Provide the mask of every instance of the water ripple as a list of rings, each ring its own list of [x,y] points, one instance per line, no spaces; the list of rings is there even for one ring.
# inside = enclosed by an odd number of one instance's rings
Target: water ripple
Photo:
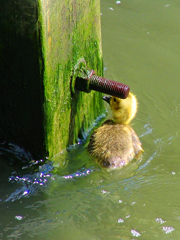
[[[13,202],[17,200],[35,193],[37,189],[39,189],[40,186],[44,186],[51,177],[50,171],[53,169],[53,165],[50,163],[46,164],[45,164],[39,167],[39,172],[32,174],[27,174],[23,176],[19,176],[15,173],[11,176],[9,178],[9,182],[16,183],[14,182],[21,183],[22,185],[24,185],[14,191],[5,201],[8,202],[10,201]]]

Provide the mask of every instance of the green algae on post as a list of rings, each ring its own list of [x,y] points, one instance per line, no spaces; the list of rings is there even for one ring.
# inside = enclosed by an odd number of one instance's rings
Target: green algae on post
[[[102,113],[103,109],[103,105],[100,93],[93,93],[87,94],[78,92],[75,94],[71,95],[71,80],[72,70],[80,58],[84,58],[86,60],[88,67],[95,70],[98,75],[103,76],[103,69],[101,45],[100,7],[99,1],[91,1],[87,0],[83,1],[54,1],[53,3],[47,0],[41,0],[39,3],[41,15],[40,21],[41,29],[41,37],[44,62],[44,94],[45,98],[44,105],[45,137],[45,145],[50,158],[68,146],[75,143],[82,129],[87,130],[96,117]]]

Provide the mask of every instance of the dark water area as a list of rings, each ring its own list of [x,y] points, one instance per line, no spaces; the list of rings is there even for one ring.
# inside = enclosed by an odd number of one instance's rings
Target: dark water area
[[[0,239],[58,239],[99,240],[103,239],[110,240],[145,239],[178,240],[180,235],[179,225],[180,221],[180,183],[179,140],[180,103],[179,93],[180,89],[179,76],[180,52],[179,48],[180,38],[179,24],[180,20],[180,3],[176,1],[159,0],[155,1],[133,0],[116,1],[108,0],[101,0],[102,37],[105,73],[105,77],[128,84],[139,101],[139,107],[137,116],[133,121],[133,128],[139,136],[145,150],[142,160],[138,162],[134,161],[124,168],[116,171],[106,171],[97,166],[86,150],[86,143],[81,143],[75,147],[70,148],[61,152],[52,159],[33,159],[29,153],[22,154],[21,149],[16,156],[0,148],[0,172],[1,176],[0,187]],[[17,165],[13,165],[13,159],[19,157],[24,161]],[[12,159],[10,165],[6,164],[8,158]]]

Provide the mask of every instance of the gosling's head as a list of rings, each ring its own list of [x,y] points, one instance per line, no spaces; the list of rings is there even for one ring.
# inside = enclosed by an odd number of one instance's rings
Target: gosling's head
[[[127,98],[126,99],[122,99],[115,97],[104,96],[103,99],[104,100],[109,103],[112,111],[113,117],[113,119],[116,123],[128,125],[132,120],[135,116],[137,112],[138,104],[136,97],[130,92]]]

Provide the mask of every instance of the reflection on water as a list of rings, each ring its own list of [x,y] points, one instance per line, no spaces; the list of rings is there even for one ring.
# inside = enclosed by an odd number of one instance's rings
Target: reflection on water
[[[37,172],[38,173],[31,173],[21,175],[23,176],[17,175],[17,172],[13,172],[13,173],[9,178],[9,182],[14,183],[20,183],[18,184],[22,186],[16,190],[4,201],[9,202],[9,201],[13,202],[24,197],[26,197],[30,195],[35,194],[40,187],[42,188],[42,186],[47,185],[48,180],[52,177],[51,176],[50,172],[53,168],[53,166],[51,162],[40,166]],[[35,164],[37,164],[42,161],[36,161],[37,163]],[[30,164],[29,168],[31,166]],[[24,168],[25,167],[21,168],[24,169]]]
[[[179,26],[180,22],[180,6],[179,1],[165,0],[150,1],[138,0],[134,1],[130,0],[115,1],[111,0],[101,0],[103,49],[105,68],[105,77],[128,84],[139,100],[139,113],[133,122],[133,126],[143,144],[144,152],[143,159],[139,162],[133,162],[121,170],[107,172],[96,165],[87,153],[84,144],[61,153],[55,157],[60,159],[63,164],[59,166],[47,161],[36,161],[29,165],[25,162],[15,167],[6,163],[7,155],[3,152],[1,164],[0,201],[1,208],[0,221],[0,239],[58,239],[67,240],[71,239],[86,240],[108,239],[106,240],[127,239],[179,239],[180,232],[179,228],[180,214],[179,204],[180,180],[179,148],[180,90],[179,77],[180,52],[179,48],[180,38]]]

